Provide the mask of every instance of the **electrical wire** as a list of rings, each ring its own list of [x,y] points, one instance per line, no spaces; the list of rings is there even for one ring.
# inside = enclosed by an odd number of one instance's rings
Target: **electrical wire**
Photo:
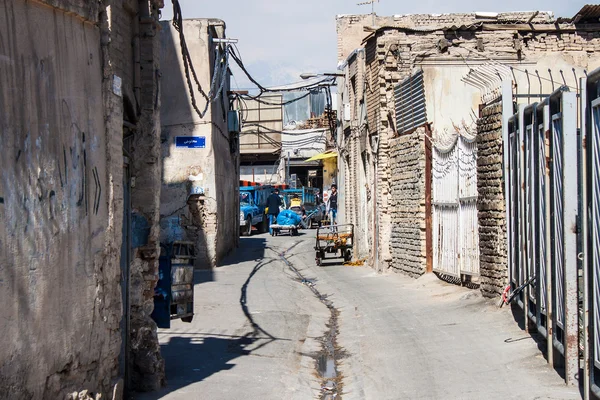
[[[256,127],[260,129],[263,129],[270,133],[276,133],[286,135],[294,135],[299,136],[318,132],[327,128],[317,128],[298,131],[290,130],[282,131],[267,127],[261,124],[257,123],[250,123],[252,124],[247,124],[243,127]],[[246,133],[245,131],[241,134]],[[250,131],[249,133],[254,133]]]

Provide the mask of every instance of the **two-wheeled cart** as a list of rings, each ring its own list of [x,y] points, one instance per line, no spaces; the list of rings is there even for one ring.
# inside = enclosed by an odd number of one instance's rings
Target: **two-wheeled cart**
[[[343,258],[346,263],[352,260],[354,229],[354,224],[343,224],[341,225],[336,225],[322,226],[317,229],[316,242],[315,248],[316,254],[316,265],[322,265],[322,261],[326,259],[326,254],[330,254],[330,258]]]
[[[281,235],[282,232],[288,232],[290,236],[297,236],[299,227],[298,225],[287,225],[273,224],[271,225],[270,226],[271,234],[272,236],[276,236]]]

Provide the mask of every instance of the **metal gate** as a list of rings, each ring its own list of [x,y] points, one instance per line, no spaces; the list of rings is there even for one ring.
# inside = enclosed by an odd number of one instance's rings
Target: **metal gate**
[[[532,322],[548,340],[548,359],[552,362],[554,353],[558,354],[557,362],[565,364],[567,382],[574,382],[578,369],[577,244],[577,181],[577,125],[576,94],[562,88],[545,99],[542,104],[520,105],[518,112],[508,118],[505,136],[505,147],[508,151],[507,186],[507,203],[510,286],[512,291],[534,277],[534,283],[521,292],[516,302],[524,309],[526,330]],[[512,110],[512,98],[504,104]]]
[[[581,84],[582,118],[584,126],[581,142],[582,156],[582,213],[583,227],[582,231],[583,245],[583,276],[584,318],[583,325],[585,347],[584,352],[584,394],[588,395],[590,391],[600,398],[600,69],[591,73],[587,78],[583,78]]]
[[[434,146],[432,167],[433,255],[433,271],[460,279],[462,275],[479,275],[479,243],[477,197],[477,147],[475,142],[459,135],[451,149],[442,150]]]

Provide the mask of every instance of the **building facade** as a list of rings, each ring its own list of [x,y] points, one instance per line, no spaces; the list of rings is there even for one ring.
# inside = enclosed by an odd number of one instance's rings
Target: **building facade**
[[[73,0],[33,1],[0,1],[1,34],[4,39],[0,45],[1,89],[0,143],[3,151],[0,186],[0,291],[3,304],[1,333],[6,340],[0,351],[0,392],[9,399],[65,398],[69,396],[122,398],[124,388],[145,390],[159,388],[165,377],[154,322],[150,319],[158,261],[158,211],[160,187],[158,73],[158,15],[163,1],[140,0],[89,2]]]
[[[200,85],[206,92],[207,98],[194,86],[193,90],[197,111],[194,106],[187,83],[186,72],[182,64],[182,48],[176,28],[171,21],[161,21],[161,59],[163,68],[161,100],[161,142],[162,182],[160,222],[161,228],[161,243],[167,244],[176,241],[192,241],[195,245],[196,257],[195,264],[197,268],[214,268],[224,256],[237,247],[239,227],[239,165],[238,132],[230,132],[228,126],[229,99],[228,95],[230,75],[226,45],[213,40],[225,38],[226,28],[224,21],[213,19],[183,20],[182,27],[193,66]]]
[[[374,228],[374,238],[361,232],[369,230],[359,228],[359,256],[367,255],[382,269],[389,268],[414,276],[433,271],[446,278],[459,281],[477,280],[484,294],[497,295],[507,283],[506,251],[503,247],[506,224],[503,194],[501,140],[497,111],[490,102],[502,79],[511,79],[517,99],[546,95],[565,85],[576,87],[580,78],[598,65],[598,36],[591,21],[555,18],[550,13],[530,13],[415,15],[376,18],[377,27],[371,27],[368,19],[350,16],[338,17],[340,69],[346,74],[340,81],[344,89],[340,91],[340,115],[345,113],[338,143],[341,152],[339,169],[344,172],[345,221]],[[358,26],[367,31],[351,53],[349,42],[358,36]],[[369,210],[359,209],[365,200]]]

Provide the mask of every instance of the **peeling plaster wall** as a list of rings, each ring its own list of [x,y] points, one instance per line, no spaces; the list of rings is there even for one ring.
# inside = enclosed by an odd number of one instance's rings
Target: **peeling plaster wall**
[[[0,4],[0,124],[1,172],[0,195],[3,199],[0,229],[0,300],[2,304],[0,332],[5,341],[0,348],[0,393],[10,399],[64,398],[67,393],[85,388],[95,392],[111,393],[117,373],[121,337],[119,326],[121,309],[120,272],[120,199],[114,197],[116,188],[109,172],[107,143],[119,139],[120,132],[112,132],[116,137],[106,135],[103,110],[102,79],[102,63],[99,28],[76,17],[33,2],[2,0]]]
[[[135,48],[136,23],[141,15],[157,17],[159,2],[147,0],[107,0],[103,2],[77,0],[1,1],[0,7],[0,70],[0,147],[5,157],[0,158],[0,298],[5,305],[0,315],[6,323],[0,326],[0,331],[8,340],[0,350],[0,394],[12,399],[85,397],[122,398],[124,384],[123,377],[126,357],[123,293],[122,230],[124,210],[123,164],[124,120],[137,132],[129,150],[130,171],[142,184],[130,191],[135,214],[145,218],[148,229],[145,242],[132,251],[130,296],[132,389],[154,389],[163,383],[164,369],[156,335],[156,326],[150,318],[158,259],[158,194],[160,190],[158,108],[161,104],[155,101],[158,85],[158,43],[150,17],[141,29],[143,37]],[[145,68],[136,84],[136,66]],[[143,61],[136,62],[135,51],[140,51]],[[116,76],[121,80],[120,93]]]
[[[161,22],[161,55],[163,75],[161,121],[162,126],[161,141],[161,156],[163,167],[161,205],[161,243],[176,240],[190,240],[196,243],[196,268],[208,268],[216,266],[222,257],[237,246],[239,233],[239,153],[230,151],[230,138],[226,121],[228,102],[226,93],[229,89],[228,79],[220,97],[210,105],[206,115],[201,119],[192,106],[183,66],[178,34],[170,22]],[[225,25],[223,21],[212,19],[184,20],[183,26],[189,51],[200,83],[207,92],[210,87],[214,62],[214,46],[210,37],[225,37]],[[205,148],[176,148],[175,141],[177,136],[203,136],[207,142]],[[206,101],[195,88],[197,106],[203,111]],[[193,194],[192,187],[201,188],[202,195]]]

